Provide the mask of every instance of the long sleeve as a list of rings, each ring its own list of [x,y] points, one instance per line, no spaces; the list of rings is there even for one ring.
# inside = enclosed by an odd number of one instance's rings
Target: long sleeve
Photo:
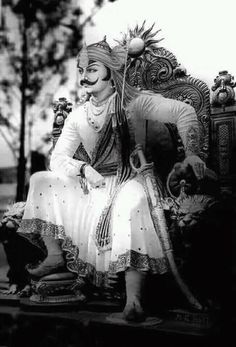
[[[50,162],[50,166],[51,170],[60,173],[64,174],[68,176],[75,176],[79,174],[79,171],[83,162],[72,158],[79,145],[81,141],[78,128],[78,109],[71,113],[68,117],[66,121],[61,134],[57,142],[52,154]]]
[[[185,149],[186,155],[199,154],[199,128],[197,116],[195,111],[193,107],[183,102],[163,97],[159,94],[143,94],[135,100],[132,106],[131,106],[134,119],[155,120],[161,122],[167,123],[168,122],[176,124],[178,131],[183,143]]]

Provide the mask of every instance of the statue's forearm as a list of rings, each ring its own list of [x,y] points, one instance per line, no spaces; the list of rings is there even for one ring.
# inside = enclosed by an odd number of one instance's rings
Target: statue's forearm
[[[190,126],[186,134],[185,150],[186,156],[191,155],[199,155],[199,147],[200,149],[199,143],[200,139],[199,138],[199,131],[198,127],[194,126]]]

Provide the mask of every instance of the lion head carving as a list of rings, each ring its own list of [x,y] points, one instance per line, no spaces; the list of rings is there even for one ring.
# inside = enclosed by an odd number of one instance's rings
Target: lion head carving
[[[225,247],[225,235],[227,235],[227,226],[229,213],[225,214],[227,209],[224,201],[219,200],[209,195],[196,194],[183,197],[176,202],[178,206],[173,212],[173,222],[170,228],[170,235],[172,242],[175,257],[180,270],[183,276],[190,287],[194,289],[203,300],[211,299],[215,302],[219,302],[221,295],[221,288],[219,285],[219,274],[224,274],[224,269],[226,256]],[[223,229],[226,233],[222,233]]]
[[[201,221],[205,214],[205,212],[215,204],[216,204],[216,200],[214,197],[206,195],[198,194],[193,194],[195,195],[188,196],[181,198],[178,202],[179,206],[176,217],[177,223],[180,228],[189,228],[194,226]]]

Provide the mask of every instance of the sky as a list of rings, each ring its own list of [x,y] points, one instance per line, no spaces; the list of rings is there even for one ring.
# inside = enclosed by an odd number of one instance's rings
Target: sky
[[[160,44],[176,55],[177,59],[187,70],[190,74],[203,80],[210,86],[213,86],[214,79],[221,70],[227,70],[236,77],[236,32],[235,28],[236,16],[236,0],[134,0],[118,0],[112,3],[108,3],[98,12],[94,18],[94,22],[95,26],[89,27],[85,31],[85,42],[90,43],[101,40],[105,34],[109,43],[114,45],[114,39],[121,37],[120,32],[126,32],[128,28],[132,28],[137,24],[141,24],[145,19],[148,27],[155,22],[155,30],[162,29],[158,36],[165,39]],[[87,12],[91,6],[92,0],[84,0],[87,5]]]
[[[128,28],[134,28],[136,24],[141,25],[145,19],[148,27],[155,23],[154,30],[162,29],[157,38],[165,38],[160,44],[172,52],[176,57],[179,63],[184,66],[189,74],[206,82],[210,89],[213,84],[216,77],[219,71],[227,70],[236,78],[236,32],[235,28],[236,16],[236,0],[142,0],[118,0],[114,2],[107,2],[97,13],[93,18],[94,26],[86,26],[84,33],[84,39],[87,44],[99,41],[106,35],[108,43],[112,46],[116,44],[114,40],[122,37],[122,33],[127,32]],[[0,166],[6,166],[13,165],[11,154],[0,137]],[[78,0],[85,11],[85,16],[91,13],[93,5],[93,0]],[[54,97],[69,96],[68,92],[65,88],[61,88]],[[71,76],[75,76],[76,67],[76,63],[72,66]],[[71,78],[71,85],[75,84],[73,78]]]

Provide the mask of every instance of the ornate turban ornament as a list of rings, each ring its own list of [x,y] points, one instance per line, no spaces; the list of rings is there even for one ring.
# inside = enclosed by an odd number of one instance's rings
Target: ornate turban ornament
[[[78,62],[77,67],[79,66],[83,67],[87,67],[89,64],[89,58],[86,44],[84,43],[82,48],[79,54],[78,58]]]

